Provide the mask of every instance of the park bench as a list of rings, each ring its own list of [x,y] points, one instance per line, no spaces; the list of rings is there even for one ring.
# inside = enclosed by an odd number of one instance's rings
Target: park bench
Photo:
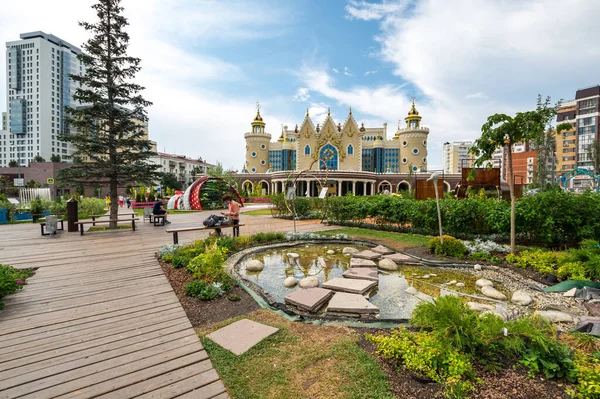
[[[94,222],[96,222],[96,218],[109,217],[111,216],[108,214],[103,214],[101,215],[92,215],[89,217],[93,220],[91,221]],[[131,216],[133,220],[134,219],[136,215],[135,213],[119,213],[118,216]],[[91,224],[95,227],[95,223]],[[100,222],[99,220],[98,222]]]
[[[112,219],[102,220],[88,221],[76,222],[73,224],[79,225],[80,235],[84,235],[84,225],[88,224],[92,224],[95,226],[96,223],[103,223],[118,222],[131,222],[132,226],[132,230],[135,231],[135,221],[140,219],[138,218],[134,218],[130,219],[126,218],[125,219],[121,218],[123,219]]]
[[[46,233],[45,234],[44,229],[46,225],[46,222],[42,222],[40,223],[41,231],[41,235],[44,236],[52,234],[50,233]],[[58,219],[57,222],[58,223],[60,224],[60,229],[57,225],[57,230],[61,230],[64,231],[64,220],[62,219]]]
[[[231,224],[226,224],[220,226],[208,227],[204,226],[200,227],[180,228],[176,229],[167,229],[166,232],[173,234],[173,243],[178,245],[178,233],[181,232],[193,231],[206,230],[216,230],[218,236],[220,236],[220,229],[232,228],[235,226]],[[239,224],[234,227],[239,227],[244,226],[244,224]]]
[[[154,216],[152,212],[155,202],[132,202],[131,208],[134,209],[143,209],[144,214],[143,215],[143,221],[144,223],[147,218],[151,224],[155,221],[153,220]]]

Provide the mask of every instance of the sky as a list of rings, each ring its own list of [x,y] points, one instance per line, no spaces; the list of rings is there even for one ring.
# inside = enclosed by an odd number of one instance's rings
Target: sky
[[[244,132],[248,132],[259,101],[267,132],[276,140],[283,124],[291,128],[302,123],[307,108],[315,124],[322,123],[329,107],[334,119],[343,123],[351,106],[356,121],[375,128],[387,122],[389,139],[409,110],[413,96],[424,126],[429,127],[428,165],[430,170],[441,169],[443,142],[477,139],[487,116],[497,113],[512,114],[534,108],[538,94],[551,96],[553,101],[574,99],[576,89],[600,84],[600,46],[596,45],[600,32],[600,1],[594,0],[257,0],[121,0],[129,21],[130,55],[141,58],[142,69],[135,80],[146,88],[142,94],[154,104],[148,109],[150,138],[158,142],[159,151],[185,155],[239,170],[245,162]],[[18,40],[20,33],[42,30],[80,47],[89,37],[77,21],[94,22],[93,0],[30,0],[3,4],[0,14],[0,42]],[[6,79],[0,79],[0,110],[6,111]],[[6,76],[6,60],[0,62],[0,76]]]

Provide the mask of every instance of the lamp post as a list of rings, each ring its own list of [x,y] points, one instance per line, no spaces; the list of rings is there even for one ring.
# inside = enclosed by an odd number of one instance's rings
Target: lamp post
[[[426,180],[428,181],[432,181],[434,185],[435,194],[436,196],[436,200],[438,219],[439,226],[440,244],[443,244],[442,222],[441,217],[441,213],[439,200],[438,185],[439,173],[437,172],[433,172],[429,179]]]

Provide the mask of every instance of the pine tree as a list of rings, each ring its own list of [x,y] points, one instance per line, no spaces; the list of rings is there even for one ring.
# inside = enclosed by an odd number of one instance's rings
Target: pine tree
[[[80,84],[73,96],[74,100],[83,105],[79,107],[67,107],[69,126],[75,129],[78,133],[61,135],[61,140],[74,143],[76,150],[73,156],[74,165],[59,171],[59,180],[74,186],[79,185],[108,184],[111,201],[110,218],[116,220],[118,212],[118,188],[133,183],[142,183],[151,184],[159,179],[157,170],[160,166],[148,162],[149,158],[156,153],[151,151],[151,143],[146,137],[142,125],[148,120],[145,108],[152,105],[139,94],[144,88],[132,81],[140,68],[140,59],[128,56],[127,52],[129,37],[124,29],[128,24],[127,19],[122,15],[123,9],[120,5],[121,0],[101,0],[91,7],[96,10],[98,18],[96,23],[80,22],[80,26],[93,34],[93,38],[83,45],[83,53],[78,57],[85,67],[84,75],[71,75],[72,80]],[[116,223],[112,222],[110,228],[116,228]]]

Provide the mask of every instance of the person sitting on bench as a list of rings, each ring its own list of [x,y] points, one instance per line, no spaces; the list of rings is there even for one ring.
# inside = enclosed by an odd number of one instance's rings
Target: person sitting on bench
[[[228,216],[231,221],[231,224],[235,226],[239,225],[239,204],[235,201],[233,201],[230,194],[226,194],[223,196],[223,200],[226,206],[228,206],[228,213],[220,212],[224,215]],[[233,227],[233,236],[238,238],[239,234],[239,227]]]
[[[157,202],[154,204],[153,209],[153,215],[164,215],[164,221],[166,224],[171,223],[171,222],[167,220],[167,210],[164,209],[164,203],[162,198],[159,198]]]

